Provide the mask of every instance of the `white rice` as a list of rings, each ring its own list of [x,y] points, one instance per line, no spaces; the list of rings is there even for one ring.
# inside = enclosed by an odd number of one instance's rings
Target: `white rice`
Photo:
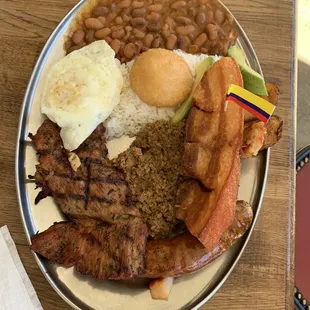
[[[124,135],[127,135],[133,137],[148,123],[152,123],[161,120],[170,120],[174,114],[176,108],[161,108],[149,106],[141,100],[139,98],[130,87],[130,71],[135,60],[133,60],[125,64],[120,65],[120,69],[123,76],[124,84],[120,98],[120,101],[104,124],[107,129],[107,140],[118,138]],[[197,55],[187,54],[180,50],[175,50],[174,52],[186,61],[192,71],[193,77],[196,75],[195,70],[195,65],[209,56],[204,54]],[[220,57],[214,56],[216,61]]]
[[[183,58],[190,68],[194,77],[196,75],[196,71],[195,69],[196,65],[205,59],[209,57],[208,55],[204,54],[199,54],[195,55],[186,53],[181,50],[176,50],[172,51],[174,52],[178,55]],[[220,56],[211,56],[213,57],[216,62],[218,60],[222,57]]]

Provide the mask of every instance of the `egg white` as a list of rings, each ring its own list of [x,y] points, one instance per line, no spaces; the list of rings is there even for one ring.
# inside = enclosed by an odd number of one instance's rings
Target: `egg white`
[[[54,122],[58,124],[61,128],[60,134],[65,148],[70,151],[75,150],[93,131],[99,124],[108,118],[115,106],[119,103],[121,90],[123,85],[123,78],[115,59],[114,51],[110,47],[105,41],[97,41],[92,44],[70,54],[56,63],[50,70],[46,79],[41,100],[41,112]]]

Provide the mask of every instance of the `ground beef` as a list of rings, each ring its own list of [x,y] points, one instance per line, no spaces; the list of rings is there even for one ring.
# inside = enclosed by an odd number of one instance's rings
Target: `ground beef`
[[[135,202],[137,207],[141,212],[149,228],[151,238],[161,238],[171,236],[178,222],[175,215],[175,208],[178,188],[182,180],[182,157],[184,150],[185,122],[174,124],[164,121],[159,121],[152,124],[146,125],[137,135],[136,139],[130,148],[121,154],[113,161],[114,165],[120,168],[124,172]]]

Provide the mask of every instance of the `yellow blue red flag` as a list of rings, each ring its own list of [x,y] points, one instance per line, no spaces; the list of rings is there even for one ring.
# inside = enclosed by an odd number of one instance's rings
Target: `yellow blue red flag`
[[[234,102],[250,113],[257,117],[257,118],[265,123],[267,123],[273,113],[276,107],[271,103],[237,85],[230,85],[229,90],[228,88],[227,96],[226,100]]]

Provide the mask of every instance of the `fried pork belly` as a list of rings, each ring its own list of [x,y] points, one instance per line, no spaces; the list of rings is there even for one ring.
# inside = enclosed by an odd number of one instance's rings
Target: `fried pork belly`
[[[236,104],[231,102],[226,105],[226,93],[230,84],[243,85],[243,79],[238,65],[233,58],[226,57],[219,60],[206,72],[194,94],[193,105],[186,123],[186,140],[183,161],[184,168],[188,176],[201,182],[207,192],[202,203],[188,205],[184,203],[181,207],[177,206],[177,217],[185,222],[188,229],[195,236],[207,247],[211,249],[215,246],[223,232],[231,225],[234,217],[240,174],[240,154],[243,136],[243,109]]]

